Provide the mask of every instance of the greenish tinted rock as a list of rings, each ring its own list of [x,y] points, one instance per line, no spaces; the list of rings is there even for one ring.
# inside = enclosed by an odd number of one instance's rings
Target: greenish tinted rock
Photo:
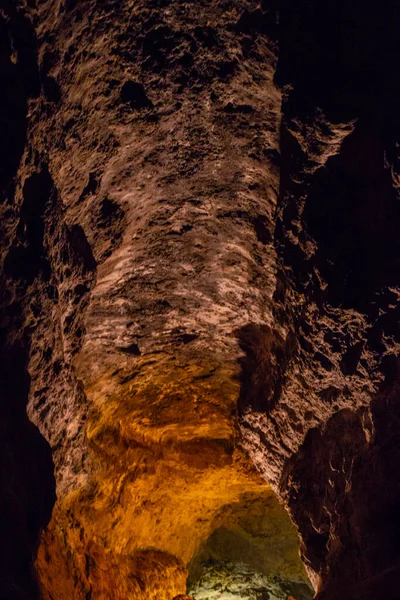
[[[310,600],[314,594],[299,556],[298,543],[298,535],[286,511],[273,494],[258,495],[245,494],[241,501],[225,507],[216,518],[216,527],[188,566],[188,592],[197,600],[289,600]]]
[[[200,579],[190,587],[189,593],[199,600],[287,600],[290,595],[297,600],[310,600],[313,596],[313,592],[307,584],[281,580],[277,577],[260,573],[243,563],[216,562],[210,561],[204,566]]]

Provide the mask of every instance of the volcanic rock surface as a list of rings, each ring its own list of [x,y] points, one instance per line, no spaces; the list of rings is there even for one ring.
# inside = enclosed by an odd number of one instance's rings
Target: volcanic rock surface
[[[0,385],[1,461],[0,598],[59,600],[169,600],[202,594],[210,578],[220,590],[229,577],[238,596],[247,577],[249,597],[266,598],[275,593],[303,599],[313,595],[297,553],[299,533],[302,558],[319,600],[398,600],[400,595],[398,506],[400,502],[399,322],[400,292],[400,141],[398,64],[400,28],[395,1],[379,13],[362,3],[235,0],[0,0],[0,74],[4,91],[0,97],[0,259]]]

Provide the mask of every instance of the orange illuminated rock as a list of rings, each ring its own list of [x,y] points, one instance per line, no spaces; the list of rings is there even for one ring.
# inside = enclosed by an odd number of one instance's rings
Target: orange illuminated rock
[[[94,279],[78,288],[84,299],[78,312],[64,275],[59,290],[65,290],[65,305],[60,317],[59,348],[64,366],[46,396],[47,416],[42,414],[43,373],[32,365],[32,396],[28,414],[53,445],[59,495],[51,523],[43,535],[37,565],[45,599],[126,598],[168,600],[186,591],[187,564],[211,533],[222,507],[239,501],[247,493],[264,493],[269,489],[241,448],[237,417],[242,353],[237,332],[249,322],[271,322],[274,281],[273,215],[278,189],[276,165],[281,95],[274,84],[274,44],[266,31],[240,31],[244,3],[236,1],[227,12],[220,2],[202,6],[174,3],[152,10],[145,1],[117,4],[112,19],[107,5],[77,2],[59,8],[41,5],[37,8],[38,34],[49,76],[59,83],[62,104],[48,103],[49,118],[33,118],[31,134],[43,140],[51,128],[54,145],[49,155],[49,168],[61,197],[67,221],[80,226],[96,263]],[[237,58],[250,34],[255,54],[244,69]],[[55,33],[55,49],[47,47],[46,30]],[[52,51],[64,56],[62,66],[51,59]]]
[[[206,586],[208,576],[222,575],[242,592],[243,580],[274,584],[282,596],[307,600],[312,592],[298,555],[298,545],[319,600],[378,600],[400,598],[397,508],[400,503],[399,469],[400,143],[398,66],[400,55],[396,2],[372,11],[362,2],[266,0],[46,0],[0,0],[0,166],[0,512],[0,597],[37,600],[40,591],[32,567],[41,534],[36,564],[43,600],[171,600]]]

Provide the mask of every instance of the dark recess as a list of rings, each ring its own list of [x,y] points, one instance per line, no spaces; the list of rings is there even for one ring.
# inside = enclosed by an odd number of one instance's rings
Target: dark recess
[[[28,20],[16,7],[16,3],[11,0],[1,0],[0,6],[3,10],[3,16],[0,12],[0,77],[1,83],[0,106],[0,129],[1,133],[0,144],[0,201],[12,201],[13,195],[13,188],[12,184],[23,152],[26,134],[27,118],[26,120],[28,98],[38,95],[40,90],[37,65],[37,44],[33,30]]]
[[[30,383],[27,367],[30,350],[30,333],[24,319],[24,297],[29,285],[40,274],[45,278],[46,265],[42,253],[43,224],[42,218],[47,200],[46,191],[37,189],[38,180],[34,177],[28,180],[23,191],[24,198],[19,217],[14,197],[15,182],[26,139],[28,99],[38,95],[40,89],[37,65],[37,45],[32,26],[15,1],[0,0],[0,79],[2,84],[0,98],[0,200],[3,205],[1,217],[0,251],[3,257],[10,241],[9,232],[16,229],[15,243],[10,249],[0,276],[0,537],[0,600],[39,600],[40,594],[33,566],[41,531],[49,521],[55,498],[55,482],[50,448],[35,426],[29,420],[26,413]]]
[[[398,507],[400,502],[399,405],[399,371],[396,347],[400,342],[398,298],[394,290],[400,286],[400,201],[398,192],[400,132],[400,80],[397,73],[400,56],[399,2],[390,2],[381,7],[356,0],[352,2],[310,0],[306,2],[280,1],[279,46],[280,50],[276,81],[284,91],[281,139],[281,181],[275,244],[281,264],[275,297],[276,318],[290,324],[299,343],[299,360],[319,371],[330,366],[323,354],[315,351],[320,324],[303,316],[311,302],[317,306],[322,319],[330,318],[329,336],[324,335],[333,352],[340,353],[339,369],[348,379],[367,369],[371,377],[381,373],[386,379],[371,405],[371,411],[340,409],[322,426],[309,431],[302,447],[287,467],[281,485],[287,489],[290,508],[304,541],[304,558],[323,578],[318,600],[395,600],[400,597],[400,560]],[[313,154],[300,145],[292,131],[303,132],[309,148],[318,150],[316,131],[328,136],[329,127],[353,121],[355,130],[347,136],[338,152],[319,168],[310,169]],[[368,332],[359,331],[359,339],[353,339],[344,324],[348,315],[363,314]],[[320,398],[330,405],[342,392],[329,387]],[[370,444],[366,442],[369,429],[375,432]]]
[[[143,85],[135,81],[128,81],[123,84],[121,91],[121,100],[132,108],[137,110],[152,107],[152,103],[147,96]]]

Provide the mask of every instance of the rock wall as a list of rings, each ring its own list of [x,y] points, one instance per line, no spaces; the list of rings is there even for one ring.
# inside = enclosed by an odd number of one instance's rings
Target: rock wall
[[[396,600],[399,591],[396,510],[399,495],[397,469],[398,221],[398,84],[394,65],[399,52],[395,2],[379,16],[357,1],[346,7],[340,3],[239,0],[186,1],[170,0],[0,0],[2,98],[0,116],[4,136],[0,143],[2,232],[1,371],[4,393],[0,408],[4,431],[4,468],[16,485],[0,481],[1,498],[17,497],[8,526],[21,531],[5,561],[4,591],[14,585],[16,598],[36,596],[37,588],[31,567],[41,529],[47,524],[54,501],[53,459],[57,493],[51,521],[42,535],[36,566],[45,600],[104,598],[169,600],[186,592],[187,566],[215,529],[215,516],[250,494],[260,497],[274,489],[287,506],[300,534],[303,560],[320,599]]]
[[[2,269],[0,279],[0,453],[1,460],[0,477],[0,597],[6,599],[39,598],[39,590],[33,568],[33,562],[38,547],[40,531],[49,521],[55,498],[53,468],[50,448],[35,426],[28,419],[26,413],[30,387],[28,367],[33,345],[33,332],[37,316],[34,297],[47,287],[45,267],[40,250],[42,225],[37,211],[33,210],[28,197],[28,186],[25,201],[20,186],[15,184],[15,177],[23,155],[27,131],[28,102],[39,94],[35,38],[29,20],[10,3],[2,3],[0,15],[0,77],[3,85],[0,100],[0,158],[1,162],[0,183],[0,229]],[[16,272],[10,262],[14,237],[23,235],[26,246],[13,250],[22,256],[29,245],[30,255],[29,264],[22,259],[24,269]]]
[[[248,354],[242,404],[243,433],[255,462],[286,500],[302,537],[303,556],[321,600],[337,598],[360,599],[397,598],[399,594],[396,507],[399,501],[397,448],[398,412],[398,309],[399,275],[398,120],[399,85],[393,66],[399,57],[397,6],[393,3],[380,15],[362,3],[310,2],[293,10],[293,2],[281,3],[280,57],[275,80],[284,90],[282,108],[280,193],[274,242],[279,258],[274,313],[279,325],[256,343],[243,332]],[[270,373],[263,358],[267,352],[280,364]],[[274,393],[260,397],[259,390],[272,380]],[[284,350],[276,340],[287,339]]]

